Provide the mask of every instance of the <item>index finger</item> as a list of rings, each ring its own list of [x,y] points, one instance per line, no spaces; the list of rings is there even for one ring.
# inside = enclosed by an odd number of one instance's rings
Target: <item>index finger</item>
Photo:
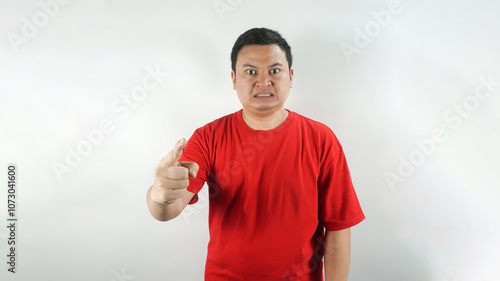
[[[186,140],[183,138],[177,142],[172,150],[161,160],[161,164],[163,164],[167,166],[177,166],[178,161],[182,154],[183,148],[184,148],[186,144]]]

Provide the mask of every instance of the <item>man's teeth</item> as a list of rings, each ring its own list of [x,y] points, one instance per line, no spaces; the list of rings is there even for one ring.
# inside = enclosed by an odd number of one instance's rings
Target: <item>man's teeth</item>
[[[256,96],[260,97],[264,97],[271,96],[271,94],[259,94]]]

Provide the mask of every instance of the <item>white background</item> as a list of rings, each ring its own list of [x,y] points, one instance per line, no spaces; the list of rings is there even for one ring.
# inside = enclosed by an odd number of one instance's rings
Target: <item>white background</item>
[[[206,186],[197,205],[189,207],[182,216],[165,224],[154,220],[146,208],[145,193],[152,183],[155,166],[181,136],[188,138],[197,127],[242,108],[231,85],[229,53],[236,38],[250,27],[268,27],[279,31],[290,43],[294,57],[295,82],[285,107],[330,126],[343,144],[359,198],[367,219],[353,229],[351,280],[410,281],[496,281],[500,279],[500,183],[498,160],[500,156],[500,86],[495,83],[489,96],[479,99],[474,96],[476,88],[487,94],[479,79],[500,81],[500,21],[498,0],[460,1],[401,1],[397,11],[381,25],[374,16],[388,10],[389,1],[209,1],[117,1],[70,1],[50,6],[50,16],[42,4],[51,1],[0,1],[0,160],[4,183],[0,191],[0,280],[51,280],[137,280],[202,280],[208,238]],[[16,274],[7,273],[7,173],[8,163],[17,164],[18,217]],[[68,149],[82,148],[88,140],[83,133],[95,131],[104,119],[114,128],[87,150],[84,156],[58,178],[53,165],[67,165]],[[114,108],[148,76],[147,67],[169,73],[125,114]],[[417,143],[430,138],[436,128],[442,130],[441,142],[419,150]],[[398,172],[398,167],[411,160],[414,171]],[[340,46],[355,47],[356,53],[344,54]],[[217,11],[214,4],[227,3],[231,9]],[[400,177],[392,186],[385,176],[389,174]],[[454,110],[467,103],[462,115]],[[363,42],[360,32],[369,33]]]

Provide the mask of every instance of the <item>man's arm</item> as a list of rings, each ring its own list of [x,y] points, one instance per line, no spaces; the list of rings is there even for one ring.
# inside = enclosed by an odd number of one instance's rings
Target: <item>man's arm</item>
[[[325,281],[346,281],[348,278],[350,263],[350,250],[351,232],[349,228],[337,231],[326,231],[324,257],[325,277]]]
[[[194,162],[178,162],[186,143],[185,139],[181,139],[176,144],[173,150],[161,160],[155,172],[155,180],[153,186],[147,191],[147,202],[150,212],[155,219],[162,221],[167,221],[178,216],[187,205],[195,194],[186,190],[189,185],[189,178],[195,178],[199,168],[198,164]]]
[[[150,212],[152,216],[156,219],[160,221],[167,221],[172,219],[178,216],[184,209],[188,204],[195,194],[191,192],[187,191],[185,195],[171,203],[160,203],[152,200],[151,196],[151,192],[155,186],[152,186],[147,193],[147,204]]]

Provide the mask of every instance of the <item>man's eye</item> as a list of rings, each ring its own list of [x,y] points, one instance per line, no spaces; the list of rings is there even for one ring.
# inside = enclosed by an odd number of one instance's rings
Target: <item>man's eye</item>
[[[246,70],[246,73],[249,75],[254,75],[256,73],[255,70],[251,69],[247,69],[249,70]]]
[[[270,69],[270,74],[277,74],[281,71],[278,69],[272,69],[271,71]]]

